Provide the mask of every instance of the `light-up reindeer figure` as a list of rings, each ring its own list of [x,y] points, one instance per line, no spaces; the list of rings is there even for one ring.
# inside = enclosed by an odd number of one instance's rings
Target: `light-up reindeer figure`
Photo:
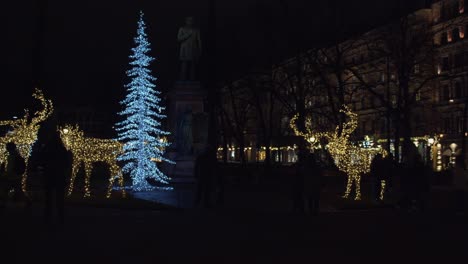
[[[341,127],[337,126],[334,132],[314,132],[311,128],[310,130],[311,124],[310,118],[306,118],[306,133],[300,132],[298,131],[295,123],[297,118],[297,116],[292,119],[290,125],[294,130],[296,135],[306,137],[306,139],[313,138],[317,139],[324,138],[328,139],[328,150],[336,165],[340,171],[345,172],[348,178],[344,198],[349,198],[353,184],[355,187],[355,200],[361,200],[361,190],[360,186],[362,173],[363,174],[369,173],[372,160],[375,155],[379,153],[386,157],[386,151],[382,149],[369,149],[361,148],[352,144],[349,140],[350,135],[357,129],[358,119],[357,114],[353,113],[347,106],[343,106],[343,109],[339,111],[343,113],[349,118],[349,121],[344,123]],[[380,199],[383,199],[385,185],[385,181],[381,181],[381,187]]]
[[[0,165],[5,163],[5,169],[7,165],[8,153],[6,149],[6,144],[10,142],[15,144],[18,152],[25,162],[25,171],[22,176],[21,183],[22,192],[27,193],[27,180],[28,176],[27,171],[29,161],[33,145],[37,140],[40,124],[46,120],[53,112],[53,105],[51,100],[46,100],[41,90],[36,89],[32,96],[41,102],[42,106],[42,110],[37,111],[31,119],[27,109],[23,118],[12,120],[0,121],[0,126],[10,126],[12,129],[5,136],[0,138]]]
[[[122,191],[122,194],[125,198],[125,191],[123,187],[124,182],[121,169],[118,165],[116,159],[123,151],[123,145],[118,141],[110,139],[102,139],[85,137],[83,131],[77,126],[67,125],[63,127],[59,127],[59,131],[61,139],[66,149],[71,152],[73,157],[72,168],[72,173],[68,190],[68,195],[72,194],[76,176],[81,165],[84,164],[85,174],[85,192],[84,197],[90,197],[90,178],[93,167],[93,163],[98,162],[103,162],[109,165],[110,173],[109,184],[106,197],[110,198],[115,179],[117,178]]]

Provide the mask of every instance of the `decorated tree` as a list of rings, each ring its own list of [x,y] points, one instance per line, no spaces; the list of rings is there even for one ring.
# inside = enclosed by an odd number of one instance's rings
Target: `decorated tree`
[[[126,119],[116,124],[116,129],[118,133],[118,140],[124,143],[124,153],[117,158],[124,163],[123,171],[130,174],[133,182],[132,187],[133,191],[139,191],[150,190],[155,188],[146,181],[151,178],[162,185],[158,188],[167,189],[171,189],[167,185],[170,178],[160,171],[156,162],[173,162],[163,157],[164,151],[169,144],[164,137],[170,134],[161,129],[161,121],[166,117],[163,113],[164,109],[161,105],[160,91],[155,90],[156,86],[153,82],[157,79],[151,75],[150,64],[154,59],[148,54],[151,50],[145,30],[146,28],[143,12],[140,12],[140,19],[138,23],[137,35],[134,39],[136,47],[132,48],[131,61],[131,69],[127,71],[127,75],[131,80],[126,86],[128,93],[126,98],[120,103],[126,108],[118,114]]]

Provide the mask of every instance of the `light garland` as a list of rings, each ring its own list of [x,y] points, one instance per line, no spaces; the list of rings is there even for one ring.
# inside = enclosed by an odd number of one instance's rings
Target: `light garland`
[[[53,111],[53,105],[51,101],[46,99],[45,98],[42,91],[36,88],[33,94],[33,97],[41,102],[43,109],[35,112],[34,116],[30,118],[28,110],[25,110],[25,116],[21,119],[0,121],[0,126],[9,126],[13,129],[4,136],[5,137],[0,138],[0,164],[5,164],[5,169],[7,164],[8,154],[5,145],[11,142],[15,144],[18,152],[25,162],[25,171],[22,176],[21,183],[21,188],[24,194],[27,194],[27,180],[28,176],[27,172],[28,164],[30,158],[33,145],[37,140],[40,124],[48,118]]]
[[[348,177],[344,198],[349,198],[353,185],[355,186],[355,200],[361,200],[361,175],[370,172],[370,167],[372,160],[375,155],[381,153],[384,157],[387,155],[386,151],[380,148],[375,149],[371,148],[362,148],[352,145],[349,139],[350,136],[357,127],[358,122],[358,118],[357,114],[351,111],[347,106],[343,106],[343,109],[339,111],[343,113],[349,118],[349,121],[344,123],[341,128],[341,134],[340,131],[340,126],[337,126],[334,132],[316,132],[311,129],[310,117],[306,119],[306,132],[304,133],[298,130],[296,125],[297,115],[291,120],[290,125],[296,135],[308,138],[314,137],[318,141],[319,138],[326,138],[328,141],[328,150],[339,170],[346,173]],[[380,199],[383,199],[385,190],[385,184],[383,182],[380,197]]]
[[[156,79],[151,74],[149,65],[155,59],[148,55],[151,48],[145,31],[146,27],[143,18],[143,14],[141,11],[138,26],[137,35],[134,39],[136,47],[132,49],[131,62],[130,61],[131,68],[126,74],[132,79],[126,86],[128,93],[126,97],[121,103],[126,108],[118,114],[126,118],[125,120],[116,124],[116,130],[118,133],[118,140],[124,143],[123,147],[124,151],[117,159],[125,163],[123,171],[130,174],[132,181],[132,189],[135,191],[143,191],[155,189],[147,181],[147,179],[153,179],[157,182],[168,185],[170,178],[160,171],[156,162],[166,162],[174,164],[174,162],[163,157],[166,147],[170,145],[164,138],[171,133],[161,130],[161,120],[167,117],[162,113],[165,108],[161,106],[160,91],[153,89],[157,86],[153,83]],[[161,189],[173,189],[170,187],[158,187]]]
[[[124,184],[122,172],[116,161],[117,156],[123,154],[123,147],[121,143],[115,140],[109,139],[102,139],[85,137],[83,131],[80,130],[78,126],[67,125],[63,127],[59,127],[59,131],[62,142],[67,150],[71,152],[73,157],[72,166],[72,173],[68,190],[68,195],[72,194],[77,173],[82,164],[84,165],[85,173],[85,192],[84,197],[90,197],[90,179],[94,162],[103,162],[109,165],[110,175],[106,197],[110,198],[115,179],[118,178],[118,182],[121,188],[123,198],[126,194],[122,184]]]

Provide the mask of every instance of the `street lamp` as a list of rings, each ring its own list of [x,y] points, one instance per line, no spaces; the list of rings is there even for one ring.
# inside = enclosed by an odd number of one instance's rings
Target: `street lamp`
[[[428,145],[431,146],[434,144],[435,140],[434,138],[429,138],[428,141]]]
[[[440,172],[442,169],[442,159],[441,150],[442,146],[439,142],[436,146],[437,148],[437,155],[436,166],[436,170]]]
[[[451,152],[452,150],[451,155],[451,162],[450,162],[452,167],[455,167],[455,152],[457,145],[456,143],[451,143],[450,146]]]

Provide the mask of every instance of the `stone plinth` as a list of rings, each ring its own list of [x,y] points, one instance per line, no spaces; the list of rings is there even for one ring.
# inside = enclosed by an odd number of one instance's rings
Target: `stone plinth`
[[[172,143],[171,147],[167,150],[168,157],[176,162],[176,166],[168,164],[162,167],[166,174],[173,178],[173,182],[187,182],[194,181],[193,174],[196,156],[205,148],[208,125],[207,119],[208,115],[205,112],[206,91],[201,86],[200,82],[176,82],[173,90],[168,95],[168,124],[171,135],[169,139]],[[185,141],[181,145],[181,137],[180,124],[181,118],[189,112],[191,123],[191,136],[189,141]],[[186,146],[182,152],[181,148],[182,145]]]

